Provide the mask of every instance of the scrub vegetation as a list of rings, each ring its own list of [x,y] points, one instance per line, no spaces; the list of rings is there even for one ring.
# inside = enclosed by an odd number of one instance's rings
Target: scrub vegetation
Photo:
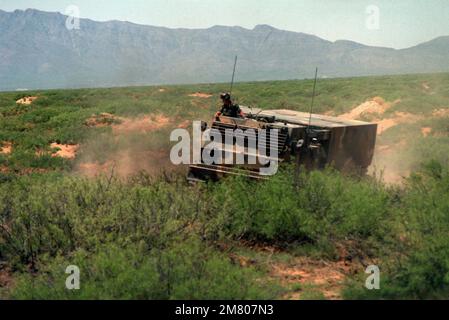
[[[189,127],[190,120],[209,120],[217,109],[218,93],[227,89],[225,84],[22,92],[0,92],[0,297],[7,299],[333,299],[448,299],[449,288],[449,74],[435,74],[320,80],[315,112],[336,115],[347,114],[368,100],[389,106],[380,114],[360,114],[365,120],[378,121],[397,119],[395,123],[379,134],[375,160],[376,168],[366,177],[351,176],[328,168],[323,171],[301,172],[298,185],[293,178],[295,169],[286,164],[275,177],[263,182],[249,181],[243,178],[229,178],[216,183],[188,185],[182,169],[165,166],[170,145],[169,132],[175,127]],[[236,84],[234,94],[239,104],[269,109],[286,108],[308,112],[312,80]],[[373,263],[381,269],[381,290],[366,290],[364,269]],[[80,267],[80,290],[66,290],[66,269],[70,264]],[[15,101],[30,96],[37,98],[27,105]],[[392,183],[383,178],[392,172],[399,173]],[[147,165],[135,165],[146,160]]]

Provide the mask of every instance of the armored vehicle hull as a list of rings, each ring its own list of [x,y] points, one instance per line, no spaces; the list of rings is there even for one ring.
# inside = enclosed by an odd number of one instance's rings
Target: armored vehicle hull
[[[351,120],[345,120],[335,117],[306,113],[283,109],[279,110],[262,110],[253,108],[241,107],[246,117],[240,118],[218,117],[211,123],[210,130],[218,132],[224,137],[232,135],[230,139],[231,143],[214,150],[215,155],[222,152],[223,159],[230,154],[233,161],[216,161],[211,163],[202,158],[201,163],[190,165],[188,179],[192,181],[215,180],[227,175],[242,175],[257,179],[267,179],[270,175],[263,174],[261,169],[270,166],[270,161],[274,159],[279,163],[295,161],[298,166],[303,166],[309,169],[319,169],[329,165],[341,170],[350,171],[364,174],[372,162],[376,140],[377,124]],[[246,162],[255,152],[249,147],[255,145],[259,146],[264,145],[263,161],[252,163]],[[235,161],[239,155],[246,161],[242,164]],[[252,129],[256,135],[246,133]],[[204,142],[202,151],[207,147]],[[276,135],[273,139],[273,131],[276,131]]]

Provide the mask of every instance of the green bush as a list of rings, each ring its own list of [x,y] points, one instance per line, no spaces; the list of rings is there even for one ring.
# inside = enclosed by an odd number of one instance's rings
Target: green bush
[[[234,179],[223,182],[212,188],[212,198],[215,206],[211,211],[217,221],[210,222],[210,216],[205,217],[209,222],[211,233],[217,235],[231,235],[237,238],[245,237],[251,240],[256,240],[280,242],[303,241],[317,243],[331,243],[336,240],[349,239],[364,239],[373,238],[382,239],[387,232],[387,220],[392,203],[389,191],[385,187],[374,181],[369,179],[358,181],[331,170],[320,172],[302,173],[300,177],[300,186],[296,187],[293,182],[293,168],[289,168],[265,182],[256,183],[242,179]]]
[[[38,275],[23,274],[19,277],[18,282],[11,294],[12,299],[261,299],[274,298],[277,292],[262,285],[257,280],[259,275],[252,269],[243,269],[238,266],[231,264],[229,258],[206,247],[196,240],[190,240],[162,250],[154,249],[150,251],[143,250],[135,246],[120,248],[114,245],[100,246],[95,253],[88,253],[82,250],[78,250],[69,258],[58,257],[45,263]],[[76,265],[80,271],[80,290],[67,290],[65,286],[66,277],[65,268],[70,265]]]
[[[390,248],[388,254],[383,260],[384,277],[382,283],[381,290],[368,291],[353,283],[349,287],[345,294],[346,298],[375,298],[398,299],[449,299],[449,171],[437,162],[433,161],[425,165],[421,171],[413,175],[409,180],[401,201],[400,207],[397,213],[398,223],[401,227],[401,233],[397,238],[396,247]]]
[[[402,188],[387,187],[372,179],[348,177],[331,169],[301,173],[298,186],[294,185],[293,168],[285,168],[266,182],[254,182],[242,178],[226,179],[217,183],[191,186],[176,177],[154,178],[142,175],[125,182],[108,176],[93,180],[50,174],[19,177],[7,175],[0,176],[0,256],[19,276],[18,286],[13,289],[13,298],[78,298],[151,299],[236,298],[267,297],[265,289],[254,286],[258,275],[231,263],[225,254],[215,250],[216,245],[221,248],[241,239],[299,248],[312,246],[325,254],[335,253],[336,245],[342,243],[362,249],[365,255],[374,257],[381,269],[381,291],[366,291],[360,278],[349,283],[345,292],[346,298],[448,298],[449,280],[449,175],[447,167],[433,161],[410,178]],[[66,275],[60,269],[68,264],[76,264],[87,271],[83,292],[68,292],[63,288],[55,289]],[[243,278],[253,279],[246,283]]]
[[[93,181],[79,178],[43,179],[36,177],[22,177],[12,182],[0,184],[0,226],[0,251],[13,265],[36,264],[38,255],[46,254],[55,255],[59,253],[67,254],[76,249],[93,250],[99,244],[112,242],[120,245],[144,242],[148,248],[167,245],[173,238],[182,236],[182,231],[194,223],[196,214],[196,203],[189,192],[180,192],[182,184],[159,182],[150,186],[132,185],[113,179],[104,178]]]

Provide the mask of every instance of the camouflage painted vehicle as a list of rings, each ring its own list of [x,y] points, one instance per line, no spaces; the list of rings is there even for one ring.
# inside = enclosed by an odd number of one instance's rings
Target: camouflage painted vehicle
[[[257,143],[262,142],[266,144],[267,148],[273,147],[281,165],[284,162],[296,162],[298,167],[303,166],[308,169],[319,169],[329,165],[341,170],[355,171],[361,174],[365,174],[372,161],[376,140],[377,124],[351,120],[345,120],[334,117],[300,112],[289,110],[263,110],[245,107],[241,107],[246,117],[242,118],[232,118],[221,116],[212,121],[211,128],[217,130],[225,137],[227,129],[255,129]],[[265,179],[269,177],[260,174],[261,164],[246,164],[242,165],[213,163],[206,164],[202,159],[202,163],[190,165],[188,177],[189,181],[202,181],[210,179],[215,180],[227,175],[242,175],[256,179]],[[271,130],[277,130],[278,138],[273,146],[269,134]],[[245,157],[249,156],[249,151],[235,148],[231,148],[234,153],[243,152]],[[244,136],[245,148],[254,137]],[[272,156],[267,154],[268,159]]]

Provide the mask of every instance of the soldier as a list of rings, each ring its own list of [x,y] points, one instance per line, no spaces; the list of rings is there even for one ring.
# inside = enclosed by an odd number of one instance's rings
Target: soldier
[[[221,100],[223,101],[223,105],[220,111],[217,112],[216,115],[217,118],[222,115],[224,116],[236,118],[242,117],[243,119],[244,115],[239,106],[239,105],[233,103],[231,99],[231,95],[228,93],[222,93],[220,96]]]

